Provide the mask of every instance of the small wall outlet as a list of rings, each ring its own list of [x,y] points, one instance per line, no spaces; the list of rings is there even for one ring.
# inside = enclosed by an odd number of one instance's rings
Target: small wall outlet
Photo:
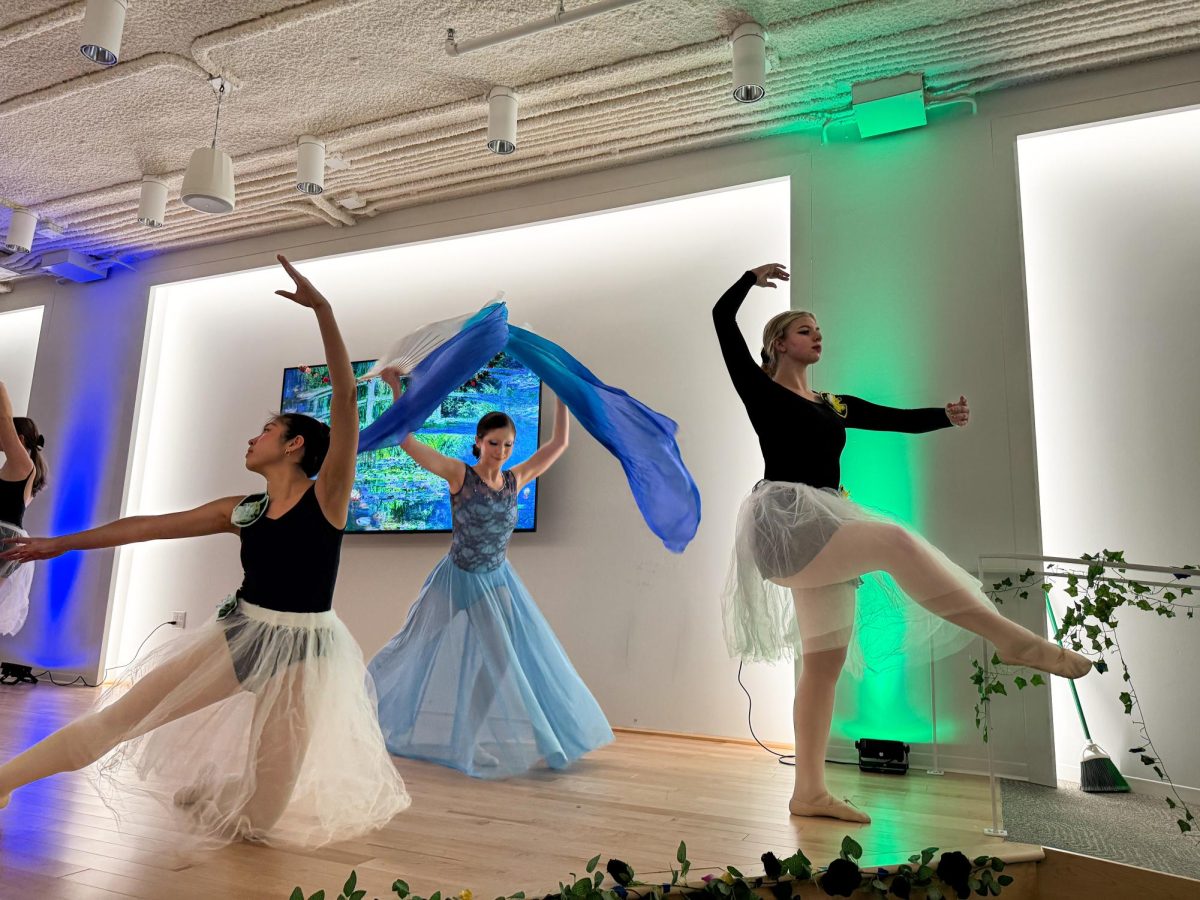
[[[176,611],[172,613],[171,617],[174,627],[181,628],[185,628],[187,615],[185,611]]]

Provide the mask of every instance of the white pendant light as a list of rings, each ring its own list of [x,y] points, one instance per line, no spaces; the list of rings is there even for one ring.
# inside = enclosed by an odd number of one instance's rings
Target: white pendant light
[[[518,107],[517,95],[511,88],[498,86],[487,93],[488,112],[487,148],[498,155],[507,155],[516,151],[516,142]]]
[[[765,94],[766,56],[764,30],[756,23],[750,22],[739,26],[731,36],[733,64],[733,98],[739,102],[750,103],[762,99]]]
[[[87,59],[104,66],[111,66],[118,62],[123,27],[128,0],[87,0],[86,10],[80,33],[80,51]]]
[[[219,214],[231,212],[235,205],[235,195],[232,162],[228,154],[214,146],[195,149],[186,170],[181,190],[181,199],[183,203],[201,212]]]
[[[142,181],[138,216],[138,220],[141,224],[154,228],[162,227],[165,221],[165,212],[167,200],[167,186],[165,181],[160,178],[152,176],[144,176]]]
[[[219,214],[231,212],[235,205],[235,192],[232,161],[228,154],[217,147],[217,132],[221,102],[230,85],[223,79],[215,78],[210,82],[218,94],[218,106],[213,138],[211,146],[199,148],[193,152],[184,176],[181,192],[181,199],[183,203],[201,212]]]
[[[324,189],[325,143],[310,135],[303,135],[298,139],[297,190],[305,194],[314,195],[322,193]]]
[[[17,208],[12,210],[12,215],[4,246],[9,251],[15,253],[27,253],[31,249],[37,222],[37,216],[25,209]]]

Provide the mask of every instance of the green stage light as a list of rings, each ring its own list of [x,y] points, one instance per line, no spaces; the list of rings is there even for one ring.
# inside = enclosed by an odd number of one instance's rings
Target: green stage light
[[[922,74],[906,74],[889,78],[854,84],[852,88],[852,102],[854,118],[858,126],[860,137],[866,138],[927,125],[923,79]]]

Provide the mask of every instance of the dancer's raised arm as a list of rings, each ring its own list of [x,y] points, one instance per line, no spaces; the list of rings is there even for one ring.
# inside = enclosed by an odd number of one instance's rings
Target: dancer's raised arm
[[[539,477],[553,465],[566,449],[569,442],[569,413],[561,398],[555,397],[555,418],[551,438],[542,444],[536,452],[523,462],[511,468],[516,476],[518,490]]]
[[[5,455],[4,463],[0,468],[0,478],[11,481],[26,479],[34,467],[31,455],[17,431],[14,420],[11,400],[4,382],[0,380],[0,449]]]
[[[354,477],[358,443],[359,421],[357,403],[357,388],[349,355],[329,302],[282,254],[278,260],[296,284],[293,291],[278,290],[274,292],[314,311],[320,330],[332,388],[330,419],[329,449],[320,465],[316,490],[321,509],[331,524],[344,528]]]
[[[736,315],[751,288],[756,285],[772,289],[776,287],[774,281],[787,282],[791,277],[782,264],[766,264],[749,270],[722,295],[713,308],[713,320],[725,364],[735,388],[744,400],[763,382],[770,380],[747,346],[736,321]]]
[[[461,489],[465,475],[466,464],[462,461],[445,455],[417,439],[414,435],[408,434],[399,446],[422,468],[447,481],[452,493],[457,493]],[[381,371],[380,378],[391,387],[393,395],[393,403],[398,402],[402,396],[400,384],[401,371],[396,367],[390,366]]]

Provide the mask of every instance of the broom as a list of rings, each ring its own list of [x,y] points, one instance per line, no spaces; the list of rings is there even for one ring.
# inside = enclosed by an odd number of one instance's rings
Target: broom
[[[1073,680],[1068,680],[1079,718],[1087,743],[1083,749],[1080,767],[1080,785],[1083,792],[1096,793],[1129,793],[1131,788],[1109,756],[1092,738],[1086,722],[1076,687]],[[1063,642],[1057,637],[1058,627],[1049,598],[1045,596],[1047,611],[1056,635],[1055,639],[1061,648]]]

